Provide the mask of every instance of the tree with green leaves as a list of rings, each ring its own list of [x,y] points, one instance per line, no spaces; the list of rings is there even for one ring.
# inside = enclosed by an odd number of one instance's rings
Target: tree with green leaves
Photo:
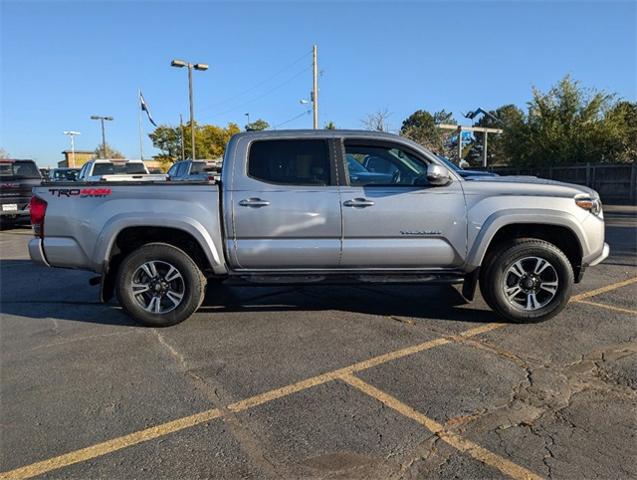
[[[106,144],[106,152],[103,151],[104,149],[102,144],[98,145],[94,152],[96,157],[96,158],[117,159],[122,159],[126,157],[119,151],[110,146],[107,142]]]
[[[249,123],[245,126],[245,130],[248,131],[260,131],[268,129],[270,126],[268,122],[262,119],[257,119],[256,121]]]
[[[634,105],[629,102],[616,102],[614,94],[583,88],[580,83],[566,76],[547,92],[542,92],[534,87],[532,100],[528,103],[528,112],[522,120],[514,123],[506,129],[502,139],[504,149],[511,164],[527,166],[556,165],[565,165],[579,163],[598,163],[630,161],[635,159],[634,153],[637,147],[634,131]]]
[[[174,127],[166,125],[159,125],[153,132],[149,134],[149,137],[152,141],[154,147],[162,151],[161,156],[164,158],[171,158],[175,159],[181,157],[181,131],[180,127]]]
[[[484,115],[472,125],[482,127],[504,129],[503,134],[488,134],[487,150],[488,158],[488,165],[494,165],[506,163],[508,158],[504,145],[506,135],[513,135],[524,120],[524,115],[523,111],[513,104],[508,104],[488,112],[488,115]],[[484,145],[484,133],[474,133],[475,139],[467,156],[470,162],[479,165],[481,164]]]
[[[195,123],[195,145],[198,158],[213,159],[221,157],[225,151],[225,147],[231,136],[240,132],[239,126],[234,123],[230,123],[225,127],[213,125],[204,125],[200,126]],[[160,160],[165,159],[170,159],[174,161],[181,158],[181,128],[178,126],[174,127],[165,125],[161,125],[154,130],[149,136],[155,147],[161,150],[161,154],[155,157]],[[184,148],[186,158],[192,158],[191,137],[191,126],[188,122],[183,128],[183,133],[185,141]]]
[[[333,121],[330,121],[326,123],[324,128],[328,130],[336,130],[337,128]]]
[[[417,110],[404,120],[401,127],[400,134],[420,144],[438,154],[445,155],[449,154],[445,150],[446,138],[449,134],[438,127],[440,123],[449,124],[457,124],[451,113],[447,112],[443,110],[432,114],[425,110]]]

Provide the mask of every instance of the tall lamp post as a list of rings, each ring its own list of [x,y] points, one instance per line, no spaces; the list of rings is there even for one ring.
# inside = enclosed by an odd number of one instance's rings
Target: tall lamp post
[[[194,113],[193,98],[192,75],[192,71],[193,69],[201,71],[205,71],[210,67],[206,64],[200,63],[195,64],[181,60],[174,59],[170,62],[172,67],[180,68],[187,67],[188,69],[189,94],[190,116],[191,136],[192,158],[194,160],[196,159],[195,146]]]
[[[70,137],[71,149],[71,165],[67,165],[70,167],[75,167],[75,158],[74,137],[81,134],[79,133],[81,132],[74,131],[63,131],[64,135],[66,135]]]
[[[107,158],[106,151],[105,127],[104,122],[107,121],[113,121],[114,119],[113,117],[109,116],[103,116],[93,115],[89,119],[96,120],[100,120],[101,124],[102,142],[102,146],[103,158]]]

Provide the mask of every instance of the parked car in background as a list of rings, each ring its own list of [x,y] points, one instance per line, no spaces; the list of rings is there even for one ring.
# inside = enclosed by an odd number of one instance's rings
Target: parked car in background
[[[0,217],[5,224],[10,224],[21,218],[28,218],[29,214],[29,204],[33,187],[39,185],[42,181],[41,173],[33,160],[3,159],[0,162]]]
[[[52,170],[51,169],[48,180],[55,182],[62,181],[76,181],[80,172],[80,168],[56,168]]]
[[[469,179],[473,177],[494,177],[499,175],[493,172],[486,171],[465,169],[455,164],[449,159],[446,157],[437,155],[438,157],[445,165],[454,170],[458,174],[464,178]]]
[[[346,157],[350,178],[354,181],[363,181],[368,184],[392,184],[392,174],[386,173],[377,173],[369,171],[363,164],[366,160],[364,158],[359,162],[353,154],[348,154]]]
[[[183,160],[175,163],[169,170],[167,174],[170,181],[190,181],[213,180],[219,177],[220,173],[220,168],[217,163],[204,160]]]
[[[329,130],[244,132],[231,137],[225,152],[221,182],[162,182],[143,184],[112,183],[106,188],[89,183],[72,188],[35,187],[31,215],[35,236],[29,243],[29,254],[36,263],[57,267],[88,269],[101,275],[101,299],[107,301],[115,293],[124,310],[139,322],[157,327],[171,325],[187,319],[202,303],[206,288],[213,288],[224,279],[261,285],[358,282],[367,283],[464,283],[462,293],[467,300],[472,300],[478,283],[486,303],[507,320],[533,323],[553,317],[568,303],[573,288],[588,267],[601,263],[610,253],[604,238],[604,218],[598,193],[587,187],[529,177],[485,177],[465,179],[427,149],[403,137],[378,132]],[[392,181],[382,185],[349,169],[349,155],[380,167],[390,165],[396,170],[383,172]]]
[[[110,159],[95,159],[86,163],[80,171],[77,180],[90,182],[101,181],[149,181],[166,180],[166,174],[149,174],[147,167],[142,160]]]
[[[47,167],[43,168],[39,168],[40,173],[43,180],[48,180],[50,176],[51,172],[51,169]]]

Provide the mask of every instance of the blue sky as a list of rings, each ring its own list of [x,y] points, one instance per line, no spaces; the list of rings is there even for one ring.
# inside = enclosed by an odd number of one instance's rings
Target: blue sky
[[[36,159],[41,166],[56,164],[69,144],[62,130],[79,130],[76,149],[94,149],[100,142],[99,123],[89,120],[90,114],[111,115],[116,119],[107,126],[107,141],[131,158],[138,158],[137,89],[141,88],[157,123],[177,124],[180,113],[188,117],[187,72],[169,67],[172,57],[210,64],[210,71],[194,73],[196,120],[220,125],[232,121],[245,125],[245,112],[276,125],[305,112],[298,99],[308,98],[311,87],[311,44],[319,46],[320,82],[320,122],[333,121],[340,128],[359,128],[366,113],[388,108],[391,128],[398,129],[403,119],[417,109],[453,111],[455,115],[476,107],[493,108],[511,102],[523,107],[530,97],[532,84],[545,90],[568,73],[587,86],[614,92],[634,102],[637,95],[637,2],[560,2],[526,1],[492,2],[339,2],[235,3],[199,2],[1,2],[1,105],[0,146],[14,157]],[[310,114],[284,124],[288,128],[310,128]],[[156,152],[147,137],[144,142],[145,157]],[[152,126],[145,121],[144,127],[148,133]]]

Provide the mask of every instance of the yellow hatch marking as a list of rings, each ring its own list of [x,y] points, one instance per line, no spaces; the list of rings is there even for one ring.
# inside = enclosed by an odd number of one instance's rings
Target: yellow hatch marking
[[[456,449],[478,460],[499,470],[503,473],[515,479],[534,480],[541,480],[542,477],[464,438],[459,435],[444,429],[443,425],[431,419],[390,395],[352,375],[347,374],[342,376],[341,380],[379,401],[403,415],[415,421],[438,436],[442,440]]]

